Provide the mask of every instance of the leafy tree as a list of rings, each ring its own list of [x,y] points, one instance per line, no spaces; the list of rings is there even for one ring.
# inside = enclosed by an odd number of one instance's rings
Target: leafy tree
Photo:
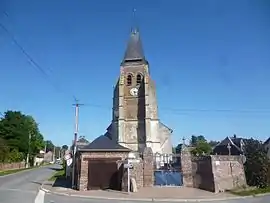
[[[3,117],[0,121],[0,138],[4,141],[5,145],[2,149],[3,152],[3,149],[7,155],[4,159],[1,154],[2,161],[7,161],[7,159],[10,161],[20,161],[26,158],[28,151],[33,158],[39,151],[42,147],[43,143],[43,137],[39,131],[38,125],[32,116],[22,114],[20,111],[6,111]]]
[[[9,156],[8,158],[10,150],[10,149],[8,145],[7,145],[5,140],[4,139],[0,137],[0,162],[8,162]]]
[[[182,146],[184,144],[181,143],[177,145],[175,149],[175,153],[179,154],[180,152],[181,154]]]
[[[220,142],[211,140],[209,143],[209,145],[212,147],[214,147]]]
[[[267,155],[267,151],[265,149],[263,145],[260,141],[252,139],[249,139],[245,141],[244,155],[246,156],[246,161],[244,165],[245,169],[246,177],[248,185],[257,187],[262,188],[269,186],[269,168],[270,164],[269,159]]]
[[[194,149],[191,150],[191,153],[194,155],[201,155],[203,154],[208,155],[212,152],[212,148],[209,143],[205,140],[202,139],[197,141],[195,147],[194,145]]]
[[[50,140],[46,140],[48,141],[45,141],[46,148],[46,152],[51,151],[53,152],[54,148],[54,145],[52,141]]]
[[[67,145],[63,145],[62,148],[64,150],[68,150],[68,146]]]
[[[191,146],[195,146],[197,142],[197,136],[193,135],[191,137],[190,144]]]
[[[203,142],[207,142],[207,141],[203,135],[199,135],[199,136],[192,135],[191,137],[190,144],[193,148],[194,147],[196,146],[198,142],[203,141]]]

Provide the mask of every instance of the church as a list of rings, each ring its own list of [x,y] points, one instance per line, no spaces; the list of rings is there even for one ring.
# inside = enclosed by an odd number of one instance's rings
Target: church
[[[113,188],[119,190],[123,190],[123,173],[122,166],[129,156],[129,152],[138,152],[146,160],[150,159],[146,162],[140,162],[143,167],[144,174],[143,185],[153,185],[153,167],[152,163],[153,159],[152,154],[168,155],[172,154],[172,145],[171,140],[172,130],[165,125],[159,120],[158,113],[158,108],[156,96],[156,88],[153,80],[151,79],[149,71],[149,64],[145,57],[142,45],[139,31],[134,28],[130,35],[124,57],[120,66],[120,75],[118,79],[113,92],[112,119],[110,124],[105,134],[100,136],[90,143],[79,148],[75,155],[76,159],[75,165],[74,178],[76,181],[75,186],[80,190],[91,190],[97,188]]]
[[[131,32],[124,56],[120,66],[120,75],[114,89],[113,96],[112,121],[104,135],[122,146],[130,149],[133,151],[142,152],[147,147],[152,148],[153,153],[168,154],[172,154],[172,144],[171,137],[173,131],[159,120],[158,113],[158,107],[156,95],[156,89],[154,81],[151,78],[149,69],[149,64],[144,54],[143,48],[139,31],[135,28]]]

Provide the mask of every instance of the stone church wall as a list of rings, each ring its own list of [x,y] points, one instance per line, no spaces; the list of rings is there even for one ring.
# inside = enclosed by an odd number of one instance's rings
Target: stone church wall
[[[242,186],[246,186],[247,185],[246,180],[243,163],[242,164],[241,156],[227,156],[213,155],[215,156],[211,156],[212,168],[214,178],[215,188],[215,192],[218,192],[228,190]]]
[[[192,157],[192,177],[193,187],[217,193],[232,189],[237,187],[246,185],[246,180],[245,176],[244,167],[240,156],[232,156],[214,155],[209,156]],[[184,186],[190,186],[190,181],[187,183],[184,182]]]

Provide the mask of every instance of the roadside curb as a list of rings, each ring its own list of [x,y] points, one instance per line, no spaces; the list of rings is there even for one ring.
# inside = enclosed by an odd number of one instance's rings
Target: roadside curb
[[[120,198],[114,197],[95,196],[83,195],[79,195],[67,193],[54,192],[44,188],[43,185],[44,185],[43,183],[40,187],[40,190],[44,191],[46,193],[62,196],[76,197],[88,199],[92,199],[109,200],[128,201],[148,202],[205,202],[233,200],[248,199],[248,198],[261,197],[270,195],[269,193],[255,195],[245,196],[225,197],[220,198],[200,199],[181,199],[157,198],[132,198],[126,197],[128,198],[118,197]]]

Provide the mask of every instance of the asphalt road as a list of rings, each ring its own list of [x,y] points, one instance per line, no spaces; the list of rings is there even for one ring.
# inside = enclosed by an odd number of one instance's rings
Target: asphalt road
[[[55,195],[51,194],[47,194],[39,189],[39,188],[43,181],[47,180],[55,171],[54,168],[58,168],[61,166],[47,166],[41,168],[22,172],[2,177],[0,177],[0,203],[84,203],[88,202],[97,203],[150,203],[148,202],[128,201],[106,200],[101,200],[84,198],[64,196]],[[251,198],[234,200],[218,201],[205,201],[205,203],[215,202],[226,203],[263,203],[270,202],[270,196],[263,197]]]
[[[23,171],[18,173],[0,177],[0,203],[34,203],[36,198],[39,191],[39,187],[41,186],[42,182],[46,180],[56,171],[52,169],[52,166],[47,166],[36,169],[34,169]],[[53,166],[53,168],[59,168],[59,166]]]
[[[63,196],[53,195],[47,194],[45,197],[44,203],[84,203],[88,202],[95,203],[151,203],[148,201],[149,202],[133,201],[127,201],[107,200],[101,200],[82,198],[73,197]],[[202,201],[205,203],[265,203],[270,202],[270,196],[266,197],[261,197],[242,199],[235,200],[213,201]],[[169,203],[171,202],[167,202],[163,201],[163,203]],[[171,203],[175,203],[177,202],[173,202]]]

